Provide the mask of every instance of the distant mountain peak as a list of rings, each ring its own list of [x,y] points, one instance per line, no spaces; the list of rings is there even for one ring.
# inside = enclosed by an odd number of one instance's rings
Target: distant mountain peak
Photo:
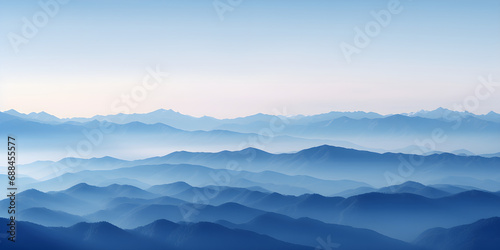
[[[163,233],[161,232],[167,233],[171,230],[177,228],[179,225],[175,223],[165,219],[161,219],[153,222],[144,226],[138,228],[135,230],[148,229],[147,233],[150,237],[156,233]]]
[[[324,144],[322,145],[306,149],[304,149],[298,152],[299,154],[301,153],[305,154],[314,153],[340,153],[340,152],[344,153],[351,152],[351,153],[362,152],[364,153],[369,151],[356,150],[354,149],[341,147],[329,145],[328,144]],[[378,153],[374,153],[372,154],[376,154]]]
[[[193,187],[187,183],[183,181],[178,181],[176,182],[171,183],[167,184],[164,185],[178,185],[180,186]]]
[[[246,148],[238,152],[246,153],[247,152],[251,152],[253,151],[259,153],[264,153],[269,154],[269,153],[260,149],[252,147],[247,147],[249,148]]]
[[[421,188],[426,187],[426,186],[418,182],[412,181],[407,181],[399,185],[395,185],[401,187],[406,187]]]
[[[31,189],[26,190],[22,192],[22,193],[26,195],[27,194],[46,194],[36,189],[31,188]]]
[[[73,186],[74,187],[96,187],[91,185],[90,185],[86,183],[80,183]]]
[[[11,109],[6,111],[3,113],[12,114],[22,114],[14,109]]]
[[[104,221],[103,221],[91,223],[85,222],[81,222],[76,224],[69,228],[80,230],[90,230],[89,234],[90,233],[97,233],[95,229],[99,229],[103,230],[100,232],[106,232],[119,231],[123,231],[120,228],[108,222]]]
[[[450,114],[454,114],[459,115],[463,117],[468,116],[475,116],[474,114],[467,111],[456,111],[440,107],[434,110],[421,110],[416,112],[412,112],[403,114],[402,115],[413,117],[419,117],[435,119],[440,118],[445,118]]]
[[[149,114],[154,113],[169,113],[182,114],[178,112],[171,109],[164,109],[163,108],[150,112]],[[146,114],[147,114],[149,113],[145,113]]]
[[[91,190],[96,190],[100,188],[100,187],[95,186],[87,184],[88,183],[79,183],[65,190],[67,192],[85,192]]]

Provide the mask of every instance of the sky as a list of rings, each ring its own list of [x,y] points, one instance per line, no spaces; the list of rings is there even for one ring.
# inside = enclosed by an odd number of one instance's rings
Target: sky
[[[465,108],[474,113],[500,112],[500,86],[483,87],[482,78],[500,82],[500,1],[428,0],[367,0],[363,1],[299,0],[135,0],[59,0],[0,0],[0,111],[12,109],[25,113],[44,111],[59,117],[86,117],[118,113],[144,113],[164,108],[195,116],[207,115],[219,118],[229,118],[261,113],[272,114],[285,109],[288,115],[301,114],[309,115],[334,111],[370,111],[386,114],[430,110],[442,107],[454,110]]]

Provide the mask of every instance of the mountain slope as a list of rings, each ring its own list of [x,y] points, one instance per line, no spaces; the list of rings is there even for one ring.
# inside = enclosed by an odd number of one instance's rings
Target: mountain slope
[[[160,197],[154,194],[130,185],[120,185],[116,184],[110,185],[106,187],[102,187],[92,186],[85,183],[80,183],[70,188],[58,193],[63,193],[88,202],[97,203],[101,203],[106,200],[113,198],[121,197],[134,198],[144,198],[148,199]]]
[[[110,170],[81,171],[76,173],[68,173],[61,176],[44,181],[27,185],[30,188],[59,190],[60,189],[65,189],[83,182],[93,185],[108,180],[118,179],[125,180],[134,180],[143,183],[147,183],[151,185],[162,185],[166,183],[170,183],[182,181],[198,186],[220,186],[253,187],[258,186],[271,191],[277,191],[286,193],[299,194],[314,192],[327,195],[333,193],[342,191],[346,188],[352,188],[364,186],[368,186],[368,184],[356,181],[340,180],[325,180],[301,175],[295,176],[283,174],[271,171],[260,172],[238,171],[227,169],[214,169],[198,165],[182,164],[163,164],[159,165],[140,165]]]
[[[253,232],[235,229],[229,229],[220,225],[212,223],[202,222],[194,224],[188,224],[174,225],[166,221],[160,220],[145,226],[134,229],[133,232],[167,243],[173,242],[175,246],[185,249],[265,249],[314,249],[312,248],[283,242],[261,234],[257,234]]]
[[[1,239],[0,246],[3,249],[94,249],[99,250],[120,249],[124,250],[149,249],[157,250],[162,249],[201,249],[241,249],[245,250],[264,249],[314,249],[310,247],[297,245],[277,240],[267,236],[248,231],[227,228],[216,224],[204,222],[193,224],[177,224],[165,221],[157,221],[142,227],[126,231],[106,222],[90,223],[79,223],[70,227],[61,227],[57,228],[45,227],[21,221],[18,224],[18,240],[14,243]],[[8,219],[0,218],[0,228],[2,232],[7,231]]]
[[[234,224],[226,222],[219,222],[231,228],[238,228],[268,235],[277,239],[293,243],[316,247],[325,244],[336,249],[373,249],[374,246],[378,249],[399,249],[418,249],[407,243],[390,238],[370,230],[364,229],[360,229],[342,225],[328,224],[307,218],[293,219],[289,217],[272,213],[267,213],[258,217],[247,223],[241,224]]]
[[[498,249],[500,245],[500,217],[493,217],[495,218],[483,219],[471,224],[463,225],[447,229],[441,228],[433,228],[422,233],[414,242],[416,244],[430,249],[441,250],[467,250],[471,249],[492,250]]]
[[[157,220],[164,219],[171,221],[178,222],[186,221],[195,222],[203,221],[214,222],[218,220],[225,220],[236,223],[241,223],[246,222],[264,213],[263,211],[257,209],[251,208],[235,203],[227,203],[217,206],[198,204],[164,205],[158,204],[150,204],[146,205],[138,204],[130,204],[124,203],[112,208],[98,211],[84,217],[89,221],[95,222],[105,220],[124,228],[133,228],[153,222]]]
[[[224,151],[216,153],[205,153],[175,152],[162,157],[157,157],[139,161],[143,164],[158,164],[162,163],[177,164],[192,164],[221,169],[227,168],[228,164],[239,169],[250,171],[263,171],[267,170],[294,175],[306,175],[318,178],[339,180],[344,179],[361,181],[374,185],[386,186],[391,179],[387,179],[386,173],[398,174],[399,168],[413,168],[411,179],[425,181],[431,176],[435,179],[451,176],[463,176],[474,177],[483,179],[491,176],[498,171],[500,164],[500,158],[488,158],[477,156],[462,156],[445,153],[425,156],[406,154],[386,153],[382,154],[326,145],[305,149],[294,153],[272,154],[253,148],[249,148],[239,151]],[[314,188],[304,185],[304,187],[314,191]],[[305,178],[301,183],[308,183]],[[381,178],[372,178],[377,175]],[[413,165],[412,162],[419,162]],[[334,194],[333,190],[329,195]]]
[[[55,211],[45,208],[34,207],[22,210],[18,213],[18,218],[22,218],[23,220],[42,225],[50,227],[63,226],[71,226],[77,223],[87,221],[83,217],[77,216],[67,213],[59,211]]]
[[[26,209],[34,207],[40,207],[45,208],[56,211],[61,211],[77,215],[82,215],[93,211],[96,209],[89,203],[84,201],[66,194],[62,193],[44,193],[34,189],[31,189],[24,191],[17,194],[16,199],[22,202],[23,209]],[[4,199],[0,201],[0,206],[5,208],[9,206],[10,199]]]

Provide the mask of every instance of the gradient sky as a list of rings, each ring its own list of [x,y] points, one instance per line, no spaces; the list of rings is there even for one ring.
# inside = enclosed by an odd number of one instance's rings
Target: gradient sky
[[[60,117],[88,116],[115,113],[120,97],[140,85],[149,68],[158,66],[170,75],[158,88],[148,92],[147,97],[128,112],[142,113],[164,108],[195,116],[207,115],[221,118],[243,116],[258,113],[268,113],[285,108],[289,114],[314,114],[332,111],[372,111],[384,114],[406,112],[443,107],[452,109],[474,94],[479,82],[477,77],[492,74],[495,81],[500,81],[500,1],[422,0],[417,1],[401,0],[402,12],[393,15],[390,23],[380,31],[360,53],[353,55],[351,63],[346,61],[340,48],[342,42],[353,44],[355,26],[362,28],[374,19],[369,12],[385,10],[390,1],[272,0],[244,0],[220,20],[211,0],[135,0],[73,0],[61,6],[57,14],[15,53],[8,34],[21,34],[23,17],[30,19],[42,10],[37,1],[0,0],[0,111],[15,109],[24,113],[44,111]],[[480,101],[475,113],[500,112],[500,85],[490,97]]]

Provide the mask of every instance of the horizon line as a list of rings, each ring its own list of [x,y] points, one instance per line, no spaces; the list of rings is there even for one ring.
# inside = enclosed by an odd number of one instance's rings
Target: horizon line
[[[24,115],[37,114],[44,113],[55,117],[59,119],[89,119],[93,118],[97,116],[101,116],[128,115],[141,115],[148,114],[160,111],[169,111],[177,113],[185,116],[189,116],[195,118],[204,118],[202,117],[213,118],[219,120],[243,118],[258,115],[283,116],[288,117],[292,117],[303,116],[307,117],[319,115],[326,114],[334,112],[345,113],[352,113],[361,112],[369,114],[372,113],[377,114],[383,116],[402,115],[406,115],[415,114],[421,112],[431,112],[439,110],[443,110],[447,111],[463,113],[475,115],[486,115],[492,113],[500,114],[496,112],[491,110],[487,112],[483,113],[475,113],[465,110],[461,111],[448,109],[443,107],[439,107],[432,110],[428,110],[422,109],[418,111],[407,112],[399,113],[380,113],[373,111],[352,110],[346,111],[333,110],[326,112],[322,113],[308,114],[297,114],[287,115],[275,114],[263,113],[261,112],[248,115],[222,118],[206,115],[200,116],[196,116],[187,114],[171,109],[162,108],[154,110],[149,112],[141,113],[124,113],[102,114],[98,114],[88,117],[82,116],[64,117],[60,117],[56,115],[50,113],[46,111],[41,111],[37,112],[33,111],[28,113],[24,113],[12,108],[0,111],[0,112],[5,113],[9,111],[13,111]]]

